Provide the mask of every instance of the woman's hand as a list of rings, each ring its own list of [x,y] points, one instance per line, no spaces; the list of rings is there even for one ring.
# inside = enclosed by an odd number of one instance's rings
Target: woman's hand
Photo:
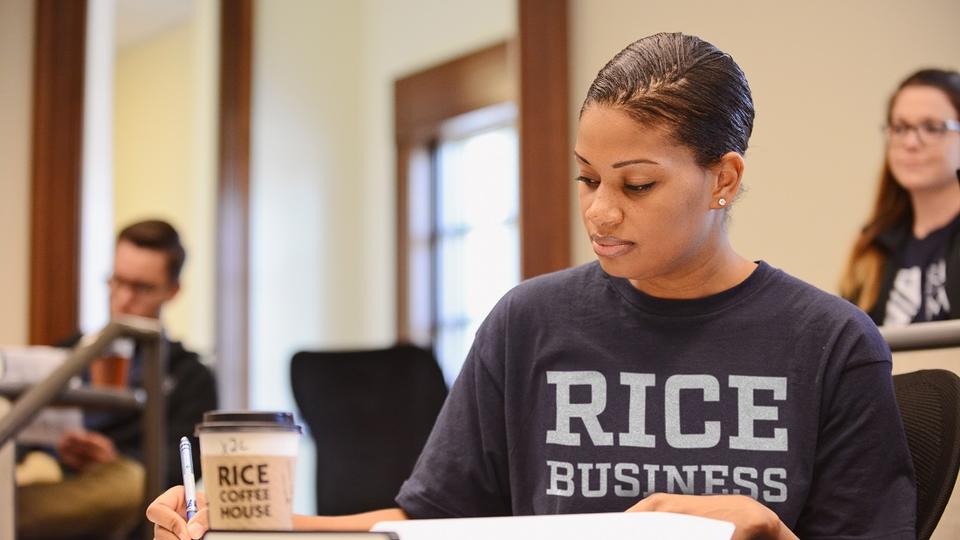
[[[736,528],[732,540],[796,540],[797,538],[780,520],[774,512],[750,497],[739,495],[711,495],[703,496],[654,493],[629,508],[627,512],[641,512],[645,511],[668,512],[692,515],[732,522]]]
[[[192,540],[201,538],[209,527],[207,501],[203,492],[197,492],[198,513],[188,523],[185,519],[186,511],[186,504],[183,486],[174,486],[155,499],[148,507],[146,513],[147,518],[154,524],[154,540]]]
[[[209,510],[205,494],[197,491],[198,513],[188,523],[185,519],[186,505],[183,486],[174,486],[155,499],[148,507],[146,513],[148,520],[154,524],[154,540],[193,540],[201,538],[209,528]],[[363,531],[367,531],[375,524],[381,521],[391,521],[408,519],[405,513],[399,508],[392,508],[358,514],[339,516],[309,516],[293,515],[293,530]]]

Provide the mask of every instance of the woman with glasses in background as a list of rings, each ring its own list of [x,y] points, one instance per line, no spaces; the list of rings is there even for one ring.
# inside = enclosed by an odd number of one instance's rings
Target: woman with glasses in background
[[[877,198],[871,215],[854,246],[840,288],[841,295],[865,310],[878,325],[900,325],[960,317],[960,164],[960,72],[925,68],[913,74],[903,81],[891,98],[885,127],[886,151]]]

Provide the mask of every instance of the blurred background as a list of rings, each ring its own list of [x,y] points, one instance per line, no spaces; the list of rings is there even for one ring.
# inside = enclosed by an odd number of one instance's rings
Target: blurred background
[[[732,243],[746,256],[765,261],[833,293],[849,249],[872,204],[882,157],[886,101],[901,79],[920,67],[960,68],[960,4],[954,0],[739,1],[525,0],[258,0],[86,0],[83,16],[47,13],[83,30],[77,66],[53,66],[80,74],[78,154],[51,157],[76,162],[76,173],[37,187],[34,112],[40,87],[58,88],[59,79],[34,82],[37,1],[0,0],[0,318],[0,344],[44,343],[55,330],[36,327],[29,314],[62,305],[74,324],[89,332],[107,321],[106,288],[116,230],[137,218],[164,217],[181,230],[188,252],[181,294],[164,313],[167,332],[204,356],[217,372],[223,407],[295,410],[289,388],[289,359],[297,350],[381,347],[404,338],[434,347],[448,382],[454,378],[478,323],[503,292],[524,277],[594,259],[577,216],[572,154],[578,108],[594,75],[609,58],[634,39],[664,30],[696,34],[734,56],[751,83],[757,114],[744,180],[747,191],[732,209]],[[75,239],[72,272],[35,249],[47,225]],[[39,272],[72,284],[67,293],[43,300],[31,293]],[[475,70],[479,97],[442,81],[461,64]],[[314,509],[310,482],[300,482],[295,502],[300,513]],[[38,202],[67,196],[74,213]],[[310,442],[305,439],[300,467],[310,476]]]

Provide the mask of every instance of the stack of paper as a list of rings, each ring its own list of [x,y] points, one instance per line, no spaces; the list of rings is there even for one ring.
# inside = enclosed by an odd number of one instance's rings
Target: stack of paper
[[[653,539],[670,538],[708,540],[730,540],[734,531],[734,525],[728,522],[685,515],[660,512],[639,512],[635,513],[612,513],[453,519],[389,521],[376,524],[372,530],[397,532],[401,540],[566,540],[601,539],[607,540],[630,539]]]
[[[298,531],[209,531],[204,535],[203,540],[326,540],[397,540],[396,536],[390,533],[358,532],[320,532]]]
[[[37,384],[62,364],[68,354],[67,350],[50,347],[9,347],[0,347],[0,382],[10,383]],[[24,444],[55,447],[65,432],[82,428],[82,412],[76,408],[46,408],[40,412],[30,424],[18,434],[16,439],[19,443]]]

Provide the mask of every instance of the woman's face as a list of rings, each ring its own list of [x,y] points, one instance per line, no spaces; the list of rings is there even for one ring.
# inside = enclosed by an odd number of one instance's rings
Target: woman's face
[[[722,212],[710,212],[713,173],[697,164],[690,149],[674,142],[663,128],[643,126],[619,109],[592,104],[581,116],[575,151],[579,172],[579,202],[582,219],[603,269],[609,274],[634,280],[668,279],[694,267],[709,251],[722,229]]]
[[[898,183],[905,189],[912,192],[942,188],[957,182],[955,170],[960,169],[960,133],[948,130],[940,135],[929,135],[924,126],[939,128],[947,119],[958,120],[958,114],[942,90],[928,86],[908,86],[901,90],[895,98],[891,112],[890,127],[900,127],[901,135],[891,134],[888,139],[887,154],[891,170]]]

